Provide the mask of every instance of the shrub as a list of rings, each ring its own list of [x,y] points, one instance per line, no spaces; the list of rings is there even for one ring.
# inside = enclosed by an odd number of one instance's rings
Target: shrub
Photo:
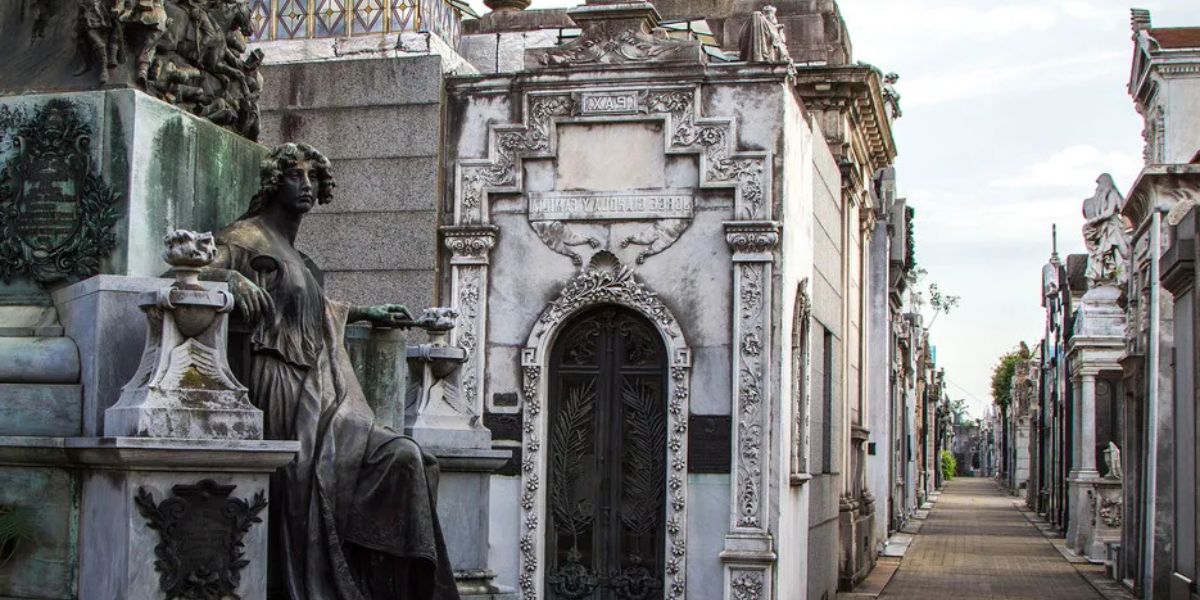
[[[941,469],[944,481],[949,481],[953,479],[957,473],[957,461],[950,451],[942,449],[939,454]]]

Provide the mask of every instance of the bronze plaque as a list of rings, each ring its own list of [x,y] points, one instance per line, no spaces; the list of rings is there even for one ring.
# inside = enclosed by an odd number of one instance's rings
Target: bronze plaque
[[[140,488],[134,499],[139,512],[147,519],[149,527],[159,532],[160,542],[155,549],[155,568],[160,574],[160,587],[168,600],[181,599],[221,600],[227,598],[239,599],[236,590],[240,583],[240,571],[250,563],[244,556],[242,539],[253,524],[262,522],[258,515],[267,505],[264,492],[258,492],[251,501],[230,497],[236,485],[223,485],[207,478],[193,485],[177,485],[172,488],[173,496],[158,504],[145,488]]]

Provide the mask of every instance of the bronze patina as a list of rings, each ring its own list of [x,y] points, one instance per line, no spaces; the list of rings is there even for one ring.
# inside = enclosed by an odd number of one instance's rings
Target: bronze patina
[[[284,144],[274,149],[263,162],[261,188],[244,216],[216,234],[217,259],[202,275],[205,279],[229,282],[240,315],[250,329],[249,373],[243,377],[252,401],[264,412],[266,438],[301,441],[299,458],[273,475],[270,514],[272,541],[273,598],[296,600],[458,599],[435,507],[438,472],[436,460],[409,438],[374,424],[374,415],[355,376],[342,341],[347,322],[365,321],[380,327],[402,327],[414,325],[409,309],[397,304],[365,307],[353,306],[325,297],[320,269],[293,244],[305,215],[317,205],[331,202],[334,183],[328,159],[307,144]]]

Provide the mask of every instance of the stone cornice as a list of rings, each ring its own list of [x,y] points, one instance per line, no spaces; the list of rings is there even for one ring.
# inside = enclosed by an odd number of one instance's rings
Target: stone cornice
[[[1122,208],[1122,212],[1130,221],[1136,231],[1148,217],[1156,206],[1172,211],[1180,202],[1186,201],[1194,203],[1200,202],[1200,165],[1177,164],[1153,165],[1144,168],[1133,185]]]
[[[870,154],[872,172],[891,165],[895,159],[897,151],[891,128],[891,122],[883,96],[882,78],[878,70],[868,65],[847,65],[843,66],[798,66],[795,78],[797,91],[809,110],[822,111],[835,110],[847,114]]]

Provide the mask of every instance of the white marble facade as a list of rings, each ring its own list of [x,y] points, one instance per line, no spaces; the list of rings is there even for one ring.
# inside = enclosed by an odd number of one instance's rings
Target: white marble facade
[[[655,325],[669,360],[663,551],[666,561],[663,588],[665,598],[711,598],[721,588],[726,598],[771,598],[782,579],[805,572],[807,509],[804,482],[803,428],[790,425],[808,410],[787,400],[809,396],[793,389],[793,368],[806,369],[804,362],[792,360],[794,303],[805,301],[813,260],[814,152],[827,153],[788,86],[786,67],[771,65],[702,66],[698,63],[622,69],[555,71],[451,80],[448,90],[448,157],[443,231],[446,273],[443,294],[461,313],[455,341],[470,352],[464,374],[467,402],[474,414],[520,414],[522,431],[520,476],[497,476],[492,506],[492,565],[503,584],[516,586],[526,599],[545,597],[549,406],[559,400],[548,388],[548,357],[565,322],[590,307],[606,304],[627,307]],[[689,416],[731,416],[729,473],[693,473],[689,466]],[[516,393],[519,403],[498,402]]]

